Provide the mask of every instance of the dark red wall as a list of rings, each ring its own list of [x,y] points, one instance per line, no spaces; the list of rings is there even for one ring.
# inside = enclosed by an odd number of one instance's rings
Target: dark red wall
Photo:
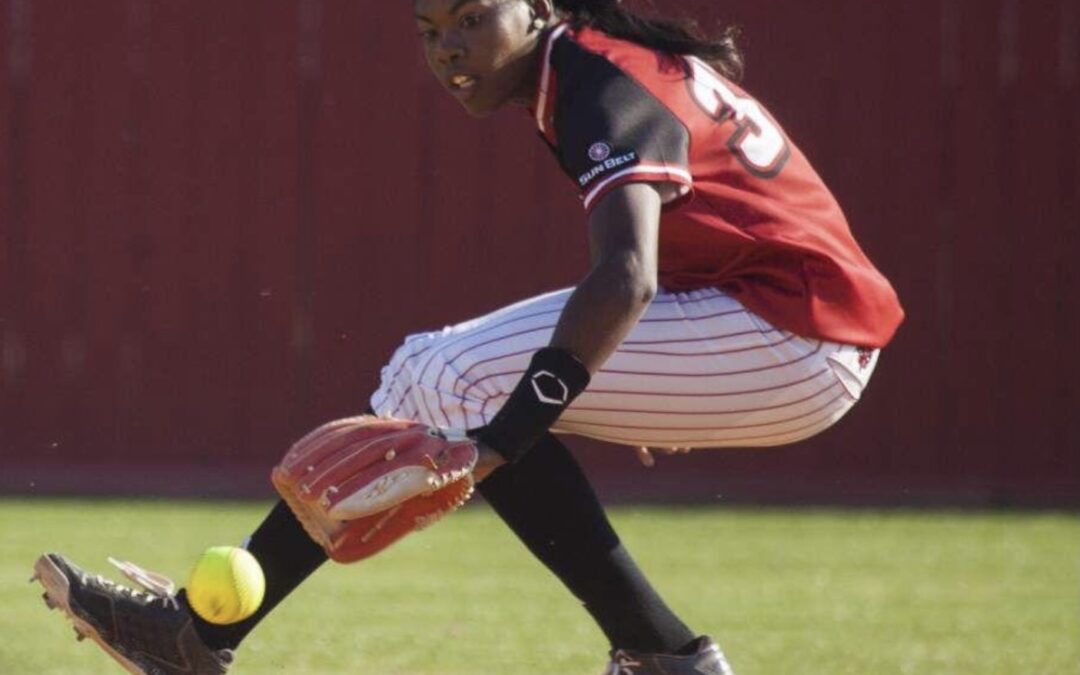
[[[344,0],[233,0],[48,2],[0,0],[0,488],[24,492],[130,490],[231,493],[265,490],[265,470],[299,433],[321,421],[361,410],[384,361],[404,334],[460,320],[536,292],[571,283],[585,271],[584,221],[572,191],[521,112],[472,121],[432,83],[417,53],[407,3]],[[910,314],[864,400],[842,424],[812,442],[780,450],[699,452],[646,474],[624,450],[587,445],[584,456],[610,494],[696,498],[1065,503],[1080,502],[1080,343],[1077,258],[1080,240],[1080,0],[923,0],[907,3],[685,0],[662,5],[744,27],[749,89],[768,105],[834,188],[865,248],[894,281]]]

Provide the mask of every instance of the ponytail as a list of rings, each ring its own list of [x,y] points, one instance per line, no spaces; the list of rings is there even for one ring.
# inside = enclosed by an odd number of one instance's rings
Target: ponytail
[[[674,20],[643,17],[622,7],[619,0],[554,0],[553,4],[574,28],[587,27],[596,29],[613,37],[636,43],[655,50],[677,55],[691,55],[702,59],[727,78],[734,81],[741,79],[743,72],[743,57],[736,44],[738,30],[730,26],[717,36],[709,37],[701,34],[693,20]]]

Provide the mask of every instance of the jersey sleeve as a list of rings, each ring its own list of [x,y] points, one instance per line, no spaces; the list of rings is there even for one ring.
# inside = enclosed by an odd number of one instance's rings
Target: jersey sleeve
[[[558,74],[554,124],[558,158],[563,169],[577,185],[586,210],[590,209],[608,192],[617,186],[632,182],[668,183],[676,186],[675,196],[682,196],[691,190],[693,182],[688,163],[690,133],[685,125],[654,95],[603,56],[587,51],[570,41],[563,41],[561,50],[552,55]]]

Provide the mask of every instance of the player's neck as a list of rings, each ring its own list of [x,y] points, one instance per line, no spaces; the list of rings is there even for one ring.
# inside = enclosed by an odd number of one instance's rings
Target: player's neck
[[[516,92],[507,100],[510,104],[518,107],[529,108],[535,103],[537,87],[543,68],[543,61],[547,52],[546,47],[550,33],[558,24],[554,24],[544,29],[528,58],[529,66],[526,74]]]

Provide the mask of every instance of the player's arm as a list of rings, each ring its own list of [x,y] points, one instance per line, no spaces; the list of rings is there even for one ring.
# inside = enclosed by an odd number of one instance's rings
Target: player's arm
[[[592,267],[568,299],[548,347],[535,353],[528,368],[506,403],[489,425],[472,432],[482,444],[475,476],[480,480],[502,463],[519,459],[558,418],[615,350],[638,321],[653,298],[657,287],[657,250],[662,184],[634,183],[621,185],[607,193],[594,207],[588,219]]]
[[[629,183],[612,190],[590,211],[589,233],[592,268],[571,295],[561,315],[550,344],[574,355],[592,375],[598,371],[638,321],[656,293],[658,237],[661,198],[656,186],[646,183]]]
[[[661,203],[690,195],[693,179],[689,169],[689,129],[673,111],[646,88],[615,65],[568,43],[551,53],[559,74],[553,122],[556,150],[562,168],[580,189],[583,206],[589,214],[589,232],[593,262],[591,269],[569,298],[549,346],[537,351],[510,397],[488,425],[474,432],[476,437],[508,461],[518,460],[553,425],[631,330],[652,299],[657,283],[657,244]],[[486,466],[489,453],[481,453],[481,465]]]

